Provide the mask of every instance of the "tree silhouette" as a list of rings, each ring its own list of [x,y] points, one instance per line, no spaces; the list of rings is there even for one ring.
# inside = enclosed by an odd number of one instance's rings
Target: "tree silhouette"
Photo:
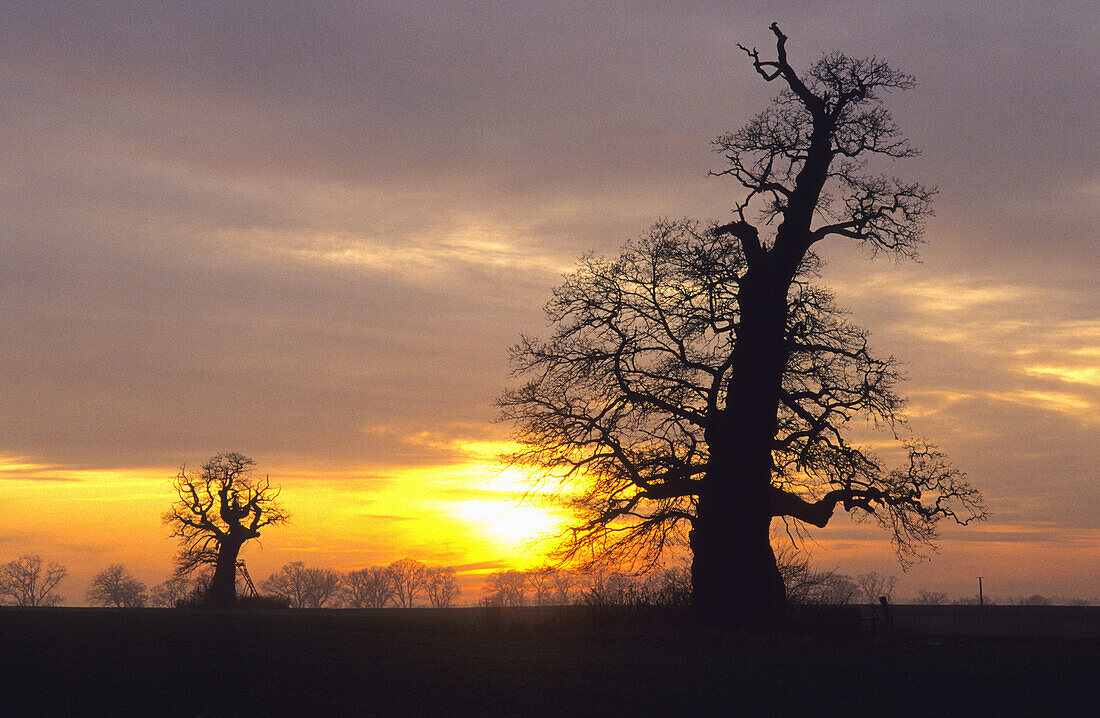
[[[135,579],[125,568],[122,564],[112,564],[100,572],[93,578],[91,587],[87,594],[87,600],[106,606],[125,607],[144,607],[148,601],[145,584]]]
[[[255,461],[238,453],[217,454],[204,464],[198,474],[188,474],[185,467],[181,469],[173,484],[179,498],[162,518],[182,546],[177,565],[178,575],[187,575],[200,567],[214,565],[214,573],[206,603],[212,607],[225,608],[235,606],[237,561],[241,547],[248,541],[259,537],[261,528],[285,523],[289,516],[276,501],[279,491],[271,485],[267,477],[261,480],[251,476]]]
[[[0,600],[9,601],[17,606],[29,607],[52,606],[60,604],[64,598],[54,592],[59,583],[67,574],[66,568],[60,564],[53,562],[44,567],[39,556],[25,555],[0,566]]]
[[[460,591],[457,581],[454,567],[434,567],[426,569],[424,588],[431,606],[436,608],[452,606]]]
[[[915,605],[946,605],[948,601],[947,593],[933,591],[921,590],[915,601]]]
[[[848,438],[849,421],[865,418],[898,434],[904,427],[894,359],[872,355],[866,332],[846,321],[828,292],[811,284],[823,266],[812,247],[834,236],[859,242],[873,251],[910,256],[919,242],[933,191],[917,184],[864,173],[868,157],[906,158],[915,154],[881,102],[885,92],[912,87],[913,79],[877,60],[828,54],[800,76],[787,61],[786,37],[775,24],[776,60],[742,47],[763,79],[785,86],[778,98],[739,131],[721,136],[715,144],[730,166],[719,174],[733,178],[744,190],[730,223],[661,222],[611,261],[586,256],[546,306],[555,333],[546,342],[525,337],[513,351],[513,368],[528,381],[499,399],[503,418],[514,423],[521,448],[507,458],[546,488],[568,491],[579,519],[563,545],[562,559],[656,563],[668,543],[688,540],[692,553],[692,605],[708,621],[780,615],[786,597],[770,541],[773,517],[824,528],[838,508],[875,518],[890,532],[903,564],[916,558],[945,516],[962,524],[985,515],[980,496],[932,445],[906,440],[894,452],[905,455],[897,469]]]
[[[193,594],[194,588],[191,576],[175,574],[162,583],[151,589],[150,604],[155,607],[178,607],[186,603]]]
[[[329,569],[307,567],[300,561],[285,565],[261,584],[264,590],[285,600],[291,608],[321,608],[333,601],[340,592],[342,581],[339,572]]]
[[[488,605],[501,606],[524,606],[527,602],[526,590],[528,585],[526,573],[514,570],[508,570],[495,573],[490,575],[486,586],[487,595],[485,601]]]
[[[343,600],[345,604],[353,608],[382,608],[392,601],[396,600],[394,576],[389,567],[383,566],[372,566],[349,572],[344,578]]]
[[[877,604],[882,596],[889,601],[893,601],[893,593],[897,583],[897,577],[893,575],[885,576],[874,572],[856,575],[855,580],[862,602],[869,604]]]
[[[413,606],[417,596],[423,588],[426,578],[426,568],[423,563],[410,558],[403,558],[391,564],[388,568],[393,582],[394,594],[397,604],[401,607],[408,608]]]
[[[533,594],[532,598],[534,605],[539,606],[550,605],[553,601],[555,590],[554,578],[557,570],[551,566],[542,566],[526,571],[527,583]]]

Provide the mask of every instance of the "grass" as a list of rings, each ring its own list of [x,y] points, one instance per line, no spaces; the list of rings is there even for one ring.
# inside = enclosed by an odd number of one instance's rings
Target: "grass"
[[[38,716],[380,716],[795,715],[1074,715],[1081,701],[1099,699],[1096,682],[1100,644],[1100,608],[1049,607],[896,607],[889,628],[850,615],[804,617],[795,629],[771,635],[694,631],[684,614],[673,611],[593,611],[572,608],[341,610],[227,613],[145,609],[0,609],[0,714]]]

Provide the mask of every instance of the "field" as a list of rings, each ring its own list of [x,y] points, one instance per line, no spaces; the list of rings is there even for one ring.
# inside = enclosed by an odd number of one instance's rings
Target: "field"
[[[770,634],[695,631],[684,614],[673,611],[594,611],[588,608],[343,610],[225,613],[146,609],[0,609],[0,715],[9,716],[357,716],[517,716],[902,715],[1086,715],[1099,697],[1100,607],[916,607],[894,606],[890,624],[854,613],[803,616],[793,628]]]

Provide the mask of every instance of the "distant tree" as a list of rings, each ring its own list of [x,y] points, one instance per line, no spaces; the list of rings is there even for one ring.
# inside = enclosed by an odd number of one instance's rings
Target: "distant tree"
[[[392,576],[395,597],[398,606],[406,608],[413,606],[417,597],[422,590],[426,579],[426,568],[423,563],[410,558],[403,558],[390,565],[389,570]]]
[[[526,381],[499,398],[502,418],[514,424],[519,448],[508,462],[529,472],[533,484],[568,495],[579,519],[563,537],[565,558],[656,565],[668,543],[689,543],[693,556],[693,607],[709,622],[781,615],[785,591],[769,538],[773,517],[825,529],[838,510],[871,517],[888,532],[903,563],[913,560],[935,536],[939,520],[966,522],[986,515],[979,494],[934,446],[900,437],[896,453],[907,456],[895,468],[853,441],[851,428],[867,420],[901,434],[904,427],[896,361],[870,351],[867,331],[848,323],[829,292],[813,284],[824,265],[816,248],[832,241],[856,242],[872,251],[905,257],[915,254],[934,191],[921,185],[866,172],[869,160],[913,157],[914,153],[883,103],[886,93],[913,87],[914,79],[875,58],[859,59],[832,52],[801,72],[788,62],[785,36],[773,22],[774,59],[743,47],[756,73],[781,87],[777,99],[740,129],[714,141],[740,193],[730,222],[719,226],[690,222],[663,222],[611,259],[587,257],[554,293],[545,310],[554,331],[546,341],[525,337],[513,350],[514,372]]]
[[[948,598],[947,593],[921,590],[916,600],[916,605],[943,605],[948,603]]]
[[[58,585],[67,574],[66,568],[60,564],[53,562],[44,567],[41,558],[35,555],[26,555],[0,566],[0,601],[9,602],[17,606],[32,607],[59,605],[64,598],[54,592]]]
[[[990,606],[995,605],[995,600],[988,596],[980,599],[978,596],[972,596],[970,597],[961,597],[951,602],[952,605],[986,605]]]
[[[214,572],[206,603],[213,607],[230,607],[236,604],[236,580],[238,556],[245,542],[260,537],[260,529],[285,523],[290,515],[275,501],[280,491],[271,485],[268,478],[258,479],[251,475],[255,464],[253,460],[238,453],[217,454],[203,464],[198,475],[181,468],[173,484],[178,498],[163,518],[182,547],[177,564],[178,575],[186,575],[203,566],[214,566]]]
[[[1025,597],[1020,597],[1014,602],[1018,605],[1029,606],[1048,606],[1052,604],[1051,599],[1039,594],[1035,594]]]
[[[455,569],[451,567],[435,567],[426,569],[424,588],[431,606],[436,608],[452,606],[460,591],[457,581]]]
[[[149,600],[145,584],[137,580],[127,571],[123,565],[115,563],[109,566],[100,572],[93,578],[91,587],[87,594],[87,599],[92,602],[106,606],[123,607],[144,607]]]
[[[897,577],[893,575],[889,576],[883,576],[871,571],[870,573],[857,575],[856,580],[861,601],[872,604],[877,603],[881,596],[892,602],[893,598],[893,592],[897,582]]]
[[[567,570],[559,569],[552,574],[552,578],[554,589],[554,602],[563,605],[569,605],[575,602],[574,592],[578,582],[575,574]]]
[[[616,571],[598,570],[589,574],[587,584],[581,595],[581,600],[583,604],[594,607],[638,605],[646,603],[646,598],[643,586],[632,577]]]
[[[285,565],[277,572],[268,577],[261,585],[264,590],[285,600],[291,608],[323,608],[339,595],[342,584],[342,578],[339,572],[330,569],[306,567],[303,562],[299,561]]]
[[[856,600],[859,590],[855,580],[850,576],[830,571],[821,585],[814,602],[825,605],[847,605]]]
[[[522,606],[527,604],[526,590],[528,583],[526,573],[514,570],[508,570],[495,573],[490,575],[487,582],[485,602],[490,605],[501,606]]]
[[[179,607],[187,602],[193,591],[193,583],[190,576],[173,575],[163,582],[152,588],[149,603],[155,607],[172,608]]]
[[[645,584],[645,591],[649,605],[668,606],[686,606],[690,604],[692,586],[690,570],[686,567],[675,567],[657,570],[647,577]]]
[[[348,572],[344,577],[343,600],[344,604],[353,608],[383,608],[392,601],[396,601],[394,575],[388,566],[372,566]]]
[[[554,602],[555,586],[554,579],[557,572],[552,566],[543,566],[527,571],[527,584],[533,592],[532,600],[534,605],[539,606],[549,605]]]

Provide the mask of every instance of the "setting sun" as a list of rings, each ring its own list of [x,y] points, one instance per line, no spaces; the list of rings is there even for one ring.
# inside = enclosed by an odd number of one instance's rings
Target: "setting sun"
[[[560,519],[541,508],[524,505],[511,505],[507,502],[497,501],[474,500],[457,502],[452,509],[454,515],[470,523],[475,530],[486,533],[515,547],[529,544],[547,536],[560,527]]]

